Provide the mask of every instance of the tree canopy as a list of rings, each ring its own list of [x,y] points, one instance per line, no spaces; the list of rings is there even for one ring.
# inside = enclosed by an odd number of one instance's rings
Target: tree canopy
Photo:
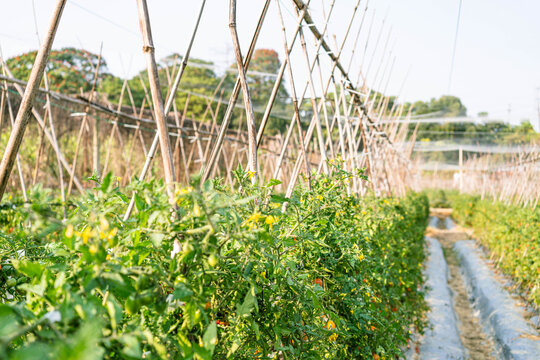
[[[48,74],[49,85],[51,90],[64,93],[78,93],[81,89],[86,92],[91,89],[95,71],[98,61],[98,55],[85,50],[68,47],[58,50],[52,50],[50,54],[46,70]],[[27,81],[29,77],[36,57],[37,51],[32,51],[21,55],[10,58],[6,62],[8,67],[16,78]],[[105,60],[101,58],[100,70],[100,74],[104,75],[108,73],[107,64]]]

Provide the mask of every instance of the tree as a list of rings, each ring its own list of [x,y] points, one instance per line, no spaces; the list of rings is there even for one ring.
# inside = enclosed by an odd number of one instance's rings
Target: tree
[[[207,98],[212,96],[221,79],[216,74],[213,69],[213,62],[198,59],[190,59],[182,77],[175,99],[176,106],[178,111],[182,111],[188,94],[191,92],[188,117],[200,120],[206,109],[207,105]],[[173,82],[182,62],[182,56],[178,54],[174,53],[160,60],[158,72],[162,92],[164,101],[168,94],[169,86],[168,77]],[[147,70],[143,70],[127,81],[136,107],[140,107],[145,97],[144,86],[149,93],[149,87]],[[110,75],[105,77],[102,84],[101,91],[107,94],[109,101],[118,103],[123,81],[122,79]],[[222,87],[225,91],[225,99],[232,89],[232,81],[228,75],[229,80],[225,79],[224,83]],[[211,116],[207,116],[206,120],[210,120]],[[123,102],[126,104],[126,94]]]
[[[459,98],[454,96],[444,95],[437,99],[433,98],[428,102],[418,101],[414,103],[413,115],[417,115],[432,114],[437,117],[455,117],[466,116],[467,110]]]
[[[78,93],[81,89],[85,92],[91,90],[95,71],[98,61],[98,55],[92,53],[85,50],[73,48],[62,48],[64,49],[51,51],[46,69],[48,75],[49,85],[51,90],[65,93]],[[34,63],[37,52],[33,51],[8,59],[7,64],[15,77],[21,80],[27,81]],[[104,59],[101,59],[100,74],[108,74],[107,64]]]
[[[259,124],[273,89],[277,74],[281,66],[278,54],[274,49],[257,49],[254,53],[248,71],[248,80],[251,98],[256,114],[257,126]],[[265,133],[272,134],[285,129],[289,117],[292,116],[292,107],[289,99],[289,95],[284,85],[284,80],[282,80],[277,93],[275,101],[272,108],[272,114],[275,115],[269,118]],[[235,66],[230,69],[236,69],[236,65]]]

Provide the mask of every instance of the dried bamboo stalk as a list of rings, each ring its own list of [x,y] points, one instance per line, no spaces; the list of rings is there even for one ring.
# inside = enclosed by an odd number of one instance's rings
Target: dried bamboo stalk
[[[157,67],[154,54],[154,48],[148,11],[146,0],[137,0],[139,16],[139,21],[144,44],[143,49],[146,58],[148,77],[152,98],[157,129],[159,136],[160,147],[163,164],[166,189],[169,197],[169,201],[173,207],[175,203],[174,196],[174,192],[175,174],[171,147],[166,119],[163,98],[161,92]]]
[[[29,79],[27,88],[25,89],[12,131],[9,138],[0,166],[0,200],[2,199],[21,143],[23,139],[25,130],[30,118],[30,114],[33,107],[33,102],[43,74],[54,38],[58,27],[63,10],[65,6],[66,0],[58,0],[48,31],[43,44],[38,51]]]

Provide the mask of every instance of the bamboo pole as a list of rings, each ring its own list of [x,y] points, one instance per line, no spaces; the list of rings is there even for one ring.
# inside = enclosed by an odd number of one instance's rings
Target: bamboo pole
[[[92,123],[91,121],[92,127],[92,151],[93,169],[93,173],[98,179],[101,177],[100,170],[100,160],[99,147],[100,149],[99,142],[100,142],[99,135],[99,121],[94,117]],[[92,90],[90,97],[93,99],[95,88],[97,82],[94,82]],[[102,53],[103,43],[101,45],[99,55],[100,59]],[[96,70],[96,80],[99,70],[99,65]]]
[[[289,56],[289,48],[287,44],[286,30],[279,2],[279,0],[276,0],[276,4],[278,9],[278,13],[280,21],[282,28],[283,38],[285,53],[285,59],[284,63],[288,64],[291,94],[294,110],[294,117],[296,120],[296,124],[298,132],[300,149],[303,157],[307,180],[308,180],[308,187],[311,191],[311,179],[309,163],[307,156],[303,139],[303,134],[300,119],[298,100],[296,95],[296,91],[295,87],[293,74],[292,67]]]
[[[60,20],[60,19],[67,0],[58,0],[45,40],[38,52],[30,76],[27,87],[22,98],[20,107],[17,114],[14,126],[10,135],[0,166],[0,202],[4,194],[14,162],[23,138],[26,127],[29,121],[32,108],[37,89],[39,88],[39,84],[43,75],[49,54]]]
[[[184,123],[187,115],[187,111],[190,99],[190,94],[188,94],[186,100],[181,120],[179,124],[179,130],[177,136],[177,143],[180,153],[183,165],[184,171],[184,176],[186,184],[189,183],[189,171],[186,160],[185,147],[182,137],[182,133],[180,129],[184,126]],[[177,178],[181,177],[178,174]],[[177,151],[179,150],[174,150]]]
[[[279,174],[289,143],[291,137],[294,124],[295,120],[295,113],[289,125],[285,138],[282,144],[280,154],[277,161],[276,165],[274,169],[274,178],[279,178]],[[323,32],[318,40],[316,48],[316,56],[311,65],[308,71],[313,71],[318,55],[320,49],[322,45],[323,40],[323,36],[325,35],[334,4],[334,0],[331,5],[331,8],[326,18],[324,27]],[[308,84],[306,83],[300,97],[299,103],[302,103],[307,90]],[[300,22],[304,17],[307,11],[307,7],[302,8],[301,17]],[[262,132],[259,137],[262,138]],[[264,130],[262,126],[260,130]],[[284,67],[284,64],[281,65]]]
[[[146,58],[148,77],[152,98],[157,129],[159,136],[160,147],[163,164],[166,187],[169,198],[170,205],[175,205],[174,196],[174,192],[175,174],[171,147],[166,119],[163,98],[161,91],[158,72],[154,54],[154,48],[148,11],[146,0],[137,0],[140,26],[144,44],[143,49]]]
[[[249,147],[248,160],[248,170],[253,172],[252,181],[253,184],[257,184],[258,175],[257,156],[257,143],[256,139],[257,135],[255,120],[251,98],[246,76],[246,69],[244,65],[237,32],[236,25],[236,0],[230,0],[229,15],[229,24],[236,60],[243,97],[246,114]]]
[[[36,161],[32,177],[32,186],[34,186],[38,177],[39,171],[39,166],[44,147],[44,132],[41,128],[39,134],[39,144],[37,150]]]
[[[33,115],[37,121],[45,136],[53,148],[56,154],[59,158],[62,164],[68,173],[74,177],[73,181],[76,186],[81,193],[84,189],[78,179],[75,175],[73,170],[63,155],[57,144],[56,140],[46,128],[46,124],[44,120],[40,114],[33,106],[31,110]],[[10,70],[1,56],[0,57],[0,63],[10,77],[13,78],[13,75]],[[19,94],[23,98],[24,89],[20,86],[18,82],[14,82],[15,89]],[[4,76],[3,80],[7,80]]]
[[[111,152],[112,142],[115,131],[118,126],[118,118],[117,116],[116,120],[113,125],[111,131],[109,135],[106,155],[105,158],[105,162],[103,168],[103,174],[107,173],[110,156]],[[117,107],[117,111],[120,111],[122,106],[123,98],[126,90],[127,84],[127,79],[125,79],[122,86],[119,98],[118,106]]]
[[[166,115],[170,110],[171,106],[176,96],[176,93],[190,54],[191,49],[195,38],[206,1],[207,0],[202,0],[202,1],[198,17],[187,49],[183,59],[182,65],[176,77],[173,87],[169,93],[169,96],[165,105],[164,112]],[[143,180],[146,175],[156,151],[159,138],[156,134],[146,157],[139,179]],[[133,194],[125,214],[122,220],[127,221],[133,209],[135,202],[135,194]]]
[[[66,217],[66,198],[64,181],[63,170],[59,157],[57,155],[57,165],[59,176],[60,187],[64,220]],[[58,144],[52,113],[50,94],[46,92],[46,109],[44,119],[46,119],[48,114],[50,128],[51,130],[51,134],[56,143],[56,147]],[[41,42],[37,25],[37,21],[34,1],[32,1],[32,5],[34,20],[36,36],[38,41],[38,45],[41,46]],[[45,88],[49,92],[49,87],[47,71],[45,68],[43,77]]]
[[[57,162],[58,175],[60,184],[60,189],[64,219],[67,217],[66,208],[66,196],[63,170],[60,159],[57,154],[56,158]],[[51,105],[50,95],[46,93],[46,109],[48,114],[50,130],[53,139],[54,139],[56,147],[59,147],[54,123]],[[44,82],[46,90],[50,89],[49,88],[47,72],[45,69],[44,74]]]
[[[302,22],[307,12],[308,6],[311,0],[308,0],[306,7],[302,9],[300,13],[297,17],[297,24],[295,32],[289,45],[288,49],[285,49],[286,57],[284,61],[281,65],[279,70],[270,96],[260,125],[259,131],[257,135],[257,143],[260,144],[262,140],[263,133],[266,127],[267,122],[270,116],[271,111],[285,71],[285,67],[287,66],[287,61],[288,57],[292,51],[297,37],[300,31],[302,26]]]
[[[202,175],[202,181],[206,181],[212,172],[222,147],[224,138],[232,117],[235,105],[238,98],[241,86],[240,74],[236,81],[221,125],[220,132],[213,148],[207,165]],[[243,67],[246,71],[248,69],[261,29],[265,19],[270,2],[270,0],[266,0],[257,24],[257,26],[251,41],[250,46],[244,60]]]
[[[22,168],[20,158],[20,156],[17,152],[16,157],[16,164],[19,177],[20,184],[21,186],[21,190],[23,194],[23,198],[25,202],[28,201],[26,185],[25,184],[24,176]],[[6,92],[6,97],[8,110],[10,121],[11,127],[13,128],[15,123],[12,105],[10,100],[9,93]],[[6,83],[6,87],[7,89],[7,85]]]
[[[5,90],[3,86],[2,88],[0,102],[0,129],[4,128],[3,127],[3,122],[5,106],[5,98],[7,91],[7,85],[4,81],[6,88]]]
[[[317,47],[322,46],[327,52],[333,63],[330,76],[325,87],[325,93],[327,92],[336,66],[351,85],[349,78],[339,60],[343,48],[349,33],[349,31],[346,32],[340,48],[336,56],[324,40],[324,33],[319,32],[314,23],[309,13],[306,13],[304,17],[305,20],[309,27],[314,36],[318,41],[319,43]],[[300,159],[298,156],[286,194],[290,197],[294,185],[297,179],[299,169],[298,164]],[[308,146],[315,124],[313,118],[306,134],[306,141]],[[300,0],[293,0],[298,10],[304,10],[306,5]],[[360,1],[358,0],[356,4],[355,9],[349,23],[348,29],[350,29],[351,24],[354,19],[354,15]],[[312,65],[308,69],[311,73],[315,64],[315,60]],[[282,164],[278,161],[276,172],[278,172],[281,165]],[[317,50],[316,57],[319,55]],[[322,106],[322,102],[319,106]],[[307,83],[306,88],[307,90]]]
[[[311,71],[308,71],[308,77],[307,79],[309,87],[310,93],[310,99],[314,115],[316,129],[317,131],[317,137],[319,145],[319,149],[321,157],[321,162],[323,162],[323,168],[324,172],[328,174],[328,165],[326,162],[327,156],[325,146],[324,136],[321,123],[319,114],[319,110],[317,106],[316,94]],[[311,68],[310,63],[309,57],[307,51],[305,39],[301,28],[299,33],[300,37],[300,41],[304,56],[306,67],[308,70]],[[322,105],[325,106],[323,99]]]
[[[75,173],[77,166],[78,154],[81,142],[82,137],[85,129],[88,125],[87,124],[87,115],[90,109],[91,108],[87,105],[85,109],[78,135],[76,145],[74,157],[72,164],[73,174],[70,178],[68,184],[68,192],[67,190],[68,197],[71,193],[73,182],[73,177]],[[95,70],[94,75],[92,86],[92,90],[90,94],[89,101],[91,102],[93,99],[95,87],[98,79],[99,74],[99,70],[101,62],[101,52],[100,52]],[[94,120],[97,121],[97,119]]]

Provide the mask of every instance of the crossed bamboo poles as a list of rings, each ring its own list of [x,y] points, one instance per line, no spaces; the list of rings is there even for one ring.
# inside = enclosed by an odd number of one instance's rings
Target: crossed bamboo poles
[[[232,185],[231,173],[235,163],[240,164],[247,160],[247,169],[253,173],[254,183],[262,175],[288,180],[286,193],[289,197],[303,167],[309,181],[310,170],[330,172],[326,159],[341,156],[345,161],[346,169],[350,171],[366,167],[372,180],[366,184],[354,178],[346,191],[364,194],[370,186],[378,193],[402,195],[408,186],[406,177],[411,173],[407,158],[392,143],[402,143],[406,135],[406,124],[377,125],[377,120],[390,111],[391,116],[402,116],[398,108],[387,109],[388,97],[375,101],[377,93],[366,87],[366,75],[358,76],[363,82],[360,88],[351,81],[349,74],[367,10],[367,0],[349,63],[345,68],[341,56],[361,2],[357,1],[348,24],[346,35],[334,51],[325,39],[335,0],[332,1],[321,32],[309,14],[309,1],[292,0],[297,17],[292,41],[288,39],[279,1],[275,1],[282,29],[285,55],[258,129],[255,124],[255,114],[251,100],[246,74],[271,2],[265,1],[248,50],[244,57],[237,40],[236,1],[230,0],[229,25],[235,51],[238,76],[229,101],[224,102],[218,85],[212,97],[208,100],[204,118],[209,113],[212,119],[211,127],[191,121],[192,129],[186,128],[189,97],[180,116],[174,100],[196,35],[206,1],[201,2],[199,15],[186,52],[173,83],[172,78],[176,68],[176,62],[171,73],[166,69],[169,89],[166,103],[162,98],[154,52],[149,15],[145,0],[138,0],[139,17],[149,77],[150,96],[147,91],[141,110],[136,112],[129,85],[124,82],[116,111],[108,111],[116,116],[109,137],[103,172],[109,168],[111,143],[115,134],[124,149],[119,120],[123,118],[135,120],[137,125],[129,143],[131,147],[126,168],[126,177],[132,176],[131,159],[136,139],[140,139],[146,158],[139,179],[145,179],[159,144],[167,192],[173,205],[173,184],[181,177],[178,169],[182,163],[184,181],[189,178],[191,165],[199,161],[203,181],[220,172],[219,161],[224,162],[226,180]],[[285,136],[271,137],[264,134],[280,85],[287,70],[294,112]],[[35,109],[33,110],[43,133],[55,150],[58,160],[69,176],[68,194],[72,183],[82,192],[82,185],[76,177],[77,154],[70,165],[60,151],[53,129],[49,96],[51,92],[45,89],[51,131]],[[93,89],[84,111],[79,134],[85,130],[88,116],[93,121],[93,168],[96,175],[100,173],[97,118],[89,113],[101,110],[93,101],[94,93]],[[298,93],[290,57],[298,38],[308,75],[302,92]],[[241,131],[242,121],[232,139],[229,127],[240,91],[243,96],[247,132]],[[147,150],[142,130],[142,124],[156,122],[158,132]],[[310,119],[299,112],[308,91],[312,114]],[[126,92],[130,98],[133,111],[131,116],[120,111]],[[311,59],[305,32],[306,27],[312,33],[316,51]],[[379,79],[380,63],[374,77],[381,84],[386,77],[386,85],[390,77],[387,73],[388,61]],[[3,67],[10,79],[3,77],[7,94],[7,80],[12,81],[21,88],[4,63]],[[219,105],[228,103],[223,120],[218,125]],[[189,150],[184,140],[189,132],[193,133],[194,146]],[[153,120],[143,118],[145,104],[152,110]],[[331,60],[330,73],[325,76],[324,58]],[[134,204],[134,195],[123,219],[129,218]],[[167,124],[167,117],[172,107],[175,124]],[[32,90],[30,81],[25,92],[33,91],[30,97],[35,96],[37,84]],[[176,136],[174,157],[169,136]],[[10,157],[18,151],[8,147],[5,156]],[[45,46],[54,36],[45,40],[40,52],[49,52]],[[6,167],[0,176],[7,183],[8,172]],[[16,138],[21,131],[14,128],[11,135]],[[56,26],[61,15],[60,11],[55,13]],[[95,81],[99,73],[99,60],[95,72]],[[302,128],[302,123],[309,123],[306,132]],[[35,71],[44,64],[36,62]],[[317,94],[316,79],[321,88]],[[47,56],[37,57],[45,62]],[[216,109],[212,106],[218,97]]]

